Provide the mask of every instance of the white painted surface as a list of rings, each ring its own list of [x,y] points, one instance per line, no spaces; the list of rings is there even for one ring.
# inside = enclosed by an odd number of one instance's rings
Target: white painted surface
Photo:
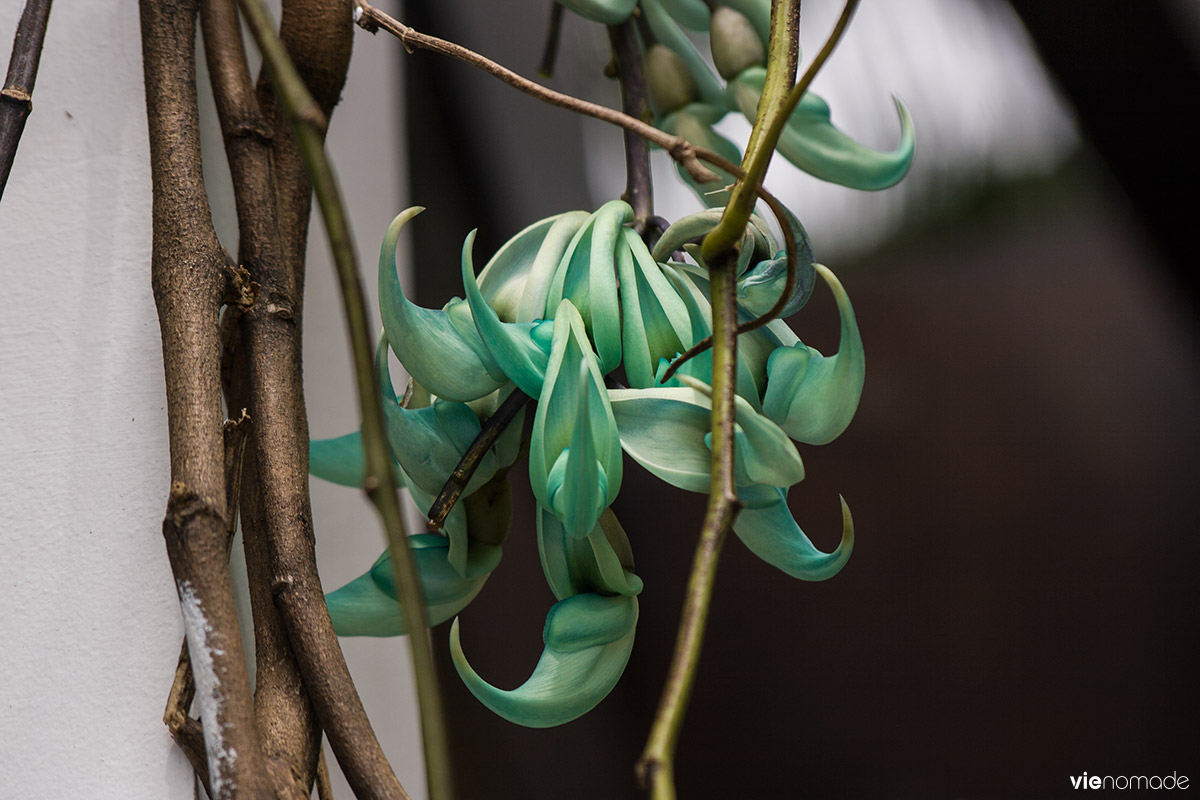
[[[191,798],[190,769],[171,741],[161,719],[184,628],[160,532],[169,478],[159,330],[149,284],[150,184],[137,4],[77,3],[54,6],[30,117],[0,209],[0,520],[0,796],[18,798]],[[375,248],[403,196],[398,53],[389,41],[358,34],[350,84],[332,124],[330,143],[351,211],[368,286],[374,283]],[[340,434],[358,425],[345,334],[323,233],[313,236],[306,319],[309,404],[314,436]],[[413,796],[422,796],[423,785],[404,642],[351,642],[347,654],[385,748]],[[321,560],[330,588],[363,571],[383,549],[377,523],[356,492],[317,484],[315,512]],[[0,0],[0,45],[5,61],[22,2]],[[231,248],[229,195],[213,185],[217,224]],[[209,171],[224,161],[218,136],[205,136]]]

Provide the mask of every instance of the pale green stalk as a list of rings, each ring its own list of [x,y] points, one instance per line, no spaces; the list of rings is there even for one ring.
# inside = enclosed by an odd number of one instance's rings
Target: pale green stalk
[[[710,267],[713,325],[712,475],[708,508],[693,563],[673,659],[650,736],[638,764],[638,774],[653,800],[675,800],[674,754],[697,669],[720,549],[740,509],[734,479],[734,452],[733,429],[737,355],[736,254],[734,249],[748,223],[771,157],[787,119],[840,38],[858,2],[849,0],[832,34],[799,83],[793,84],[797,68],[800,0],[773,1],[766,81],[743,163],[744,177],[736,183],[719,225],[703,239],[702,255]]]

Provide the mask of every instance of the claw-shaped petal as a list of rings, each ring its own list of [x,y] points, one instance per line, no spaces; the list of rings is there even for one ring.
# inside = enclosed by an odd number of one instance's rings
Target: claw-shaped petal
[[[778,152],[799,168],[820,179],[859,190],[881,190],[896,184],[907,174],[915,154],[915,135],[911,116],[902,102],[896,97],[895,102],[901,125],[901,139],[895,150],[882,152],[865,147],[832,125],[828,103],[810,91],[803,97],[784,128],[777,146]],[[744,71],[729,84],[730,103],[753,121],[765,79],[765,68],[755,67]]]
[[[545,377],[553,331],[553,322],[548,320],[526,323],[503,322],[492,307],[485,300],[474,274],[471,251],[476,231],[471,231],[463,244],[461,268],[464,289],[476,326],[492,357],[508,379],[512,380],[524,392],[532,396],[539,394]]]
[[[865,356],[853,309],[844,288],[833,273],[823,265],[815,264],[815,268],[833,292],[837,302],[841,319],[839,352],[826,358],[815,349],[798,342],[793,347],[774,350],[767,363],[767,385],[763,403],[764,414],[783,428],[795,440],[811,444],[825,444],[839,436],[849,424],[858,406],[865,375]]]
[[[574,536],[585,536],[592,530],[600,514],[615,498],[620,487],[622,466],[619,437],[597,359],[588,342],[582,318],[569,300],[563,300],[556,314],[552,351],[534,419],[530,449],[530,477],[534,492],[543,508],[552,510]]]
[[[501,559],[500,546],[472,542],[465,577],[450,565],[447,556],[449,547],[446,538],[430,534],[415,534],[408,539],[415,560],[424,598],[429,625],[434,626],[455,616],[478,594],[487,578]],[[326,600],[336,633],[342,636],[371,636],[378,637],[404,635],[409,631],[398,600],[389,550],[385,550],[368,572],[326,596]]]
[[[665,482],[688,491],[709,492],[712,454],[709,444],[711,428],[711,399],[707,392],[689,386],[636,390],[610,390],[609,397],[620,434],[622,447],[636,461]],[[804,468],[799,455],[785,432],[738,396],[735,401],[735,468],[739,486],[763,484],[773,486],[789,486],[804,479]]]
[[[381,249],[379,267],[380,309],[384,328],[392,348],[413,378],[435,395],[452,401],[471,401],[497,390],[505,381],[469,318],[469,310],[461,300],[453,300],[442,310],[425,309],[409,302],[402,290],[396,270],[395,257],[397,242],[404,224],[424,209],[414,206],[401,213],[390,224]]]
[[[656,262],[663,263],[670,261],[674,252],[683,249],[687,243],[697,241],[716,227],[723,214],[723,209],[710,209],[682,217],[671,224],[656,243],[652,251],[652,257]],[[751,215],[747,229],[752,238],[752,246],[746,256],[747,264],[770,258],[776,253],[780,246],[764,220],[756,215]],[[746,241],[743,237],[743,250]]]
[[[638,614],[637,598],[588,593],[575,595],[556,603],[548,613],[543,634],[545,649],[531,676],[519,687],[507,691],[496,688],[482,679],[469,664],[462,649],[458,619],[451,629],[451,655],[456,668],[465,685],[483,704],[500,716],[516,724],[536,728],[552,727],[574,720],[593,708],[606,697],[621,677],[632,650]]]
[[[848,505],[841,498],[842,518],[842,538],[838,547],[831,553],[825,553],[817,549],[796,523],[787,505],[785,491],[775,487],[759,486],[742,498],[747,504],[737,516],[733,526],[735,533],[749,549],[763,560],[795,578],[810,581],[822,581],[838,573],[847,562],[853,549],[854,537],[853,522]]]
[[[618,250],[617,265],[623,314],[623,347],[625,372],[631,386],[635,388],[648,388],[654,384],[657,365],[662,358],[670,358],[691,346],[691,329],[686,306],[651,255],[637,232],[626,227],[623,231],[628,247]]]
[[[633,219],[633,209],[622,200],[607,202],[594,213],[572,239],[556,272],[548,297],[545,316],[554,319],[563,299],[570,300],[581,317],[598,356],[602,374],[606,374],[616,368],[621,359],[621,318],[615,265],[617,248],[626,246],[621,231],[622,226]]]

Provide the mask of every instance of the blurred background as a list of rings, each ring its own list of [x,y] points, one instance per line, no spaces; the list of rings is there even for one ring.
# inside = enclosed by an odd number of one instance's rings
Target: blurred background
[[[872,195],[819,183],[777,158],[767,181],[809,228],[818,258],[839,273],[855,305],[870,362],[865,393],[853,426],[832,445],[801,448],[809,476],[788,495],[800,525],[825,549],[837,544],[841,492],[855,514],[858,544],[846,570],[825,584],[797,583],[750,555],[734,537],[724,550],[701,668],[680,744],[677,769],[681,797],[1050,797],[1068,794],[1070,775],[1200,775],[1196,688],[1200,353],[1193,237],[1198,172],[1189,117],[1200,101],[1200,7],[1191,2],[913,0],[866,3],[814,88],[831,103],[835,123],[869,145],[890,150],[899,134],[889,94],[903,97],[916,120],[918,149],[912,174],[896,189]],[[537,218],[573,208],[593,209],[624,189],[620,132],[539,103],[456,62],[384,41],[358,41],[357,51],[391,47],[404,72],[410,201],[429,208],[412,227],[413,280],[419,302],[433,307],[460,293],[457,252],[467,231],[478,227],[477,261]],[[628,461],[616,512],[626,525],[644,582],[637,645],[624,680],[596,711],[562,728],[542,732],[510,726],[478,705],[444,662],[462,797],[639,798],[632,775],[667,669],[704,499],[666,487]],[[512,471],[517,513],[502,565],[462,617],[464,648],[481,675],[503,688],[523,682],[540,654],[542,620],[553,599],[540,574],[527,480],[520,466]],[[408,3],[402,19],[415,27],[473,48],[527,76],[535,75],[548,28],[548,1]],[[603,75],[609,44],[602,28],[567,14],[551,86],[617,106],[617,87]],[[319,530],[347,530],[321,543],[328,554],[353,537],[379,549],[368,511],[353,532],[346,510],[321,510],[341,489],[315,485]],[[803,340],[828,352],[836,348],[837,320],[831,297],[821,291],[791,323]],[[347,641],[356,672],[392,681],[404,654],[400,642]],[[670,220],[700,208],[658,153],[655,209]],[[804,53],[815,53],[841,7],[831,0],[809,0],[802,11]],[[387,728],[397,691],[393,684],[371,708]],[[324,573],[329,590],[362,571],[363,562]],[[313,400],[313,435],[342,433],[330,426]],[[722,130],[743,142],[748,126],[729,120]],[[438,654],[447,658],[445,627],[433,632]]]

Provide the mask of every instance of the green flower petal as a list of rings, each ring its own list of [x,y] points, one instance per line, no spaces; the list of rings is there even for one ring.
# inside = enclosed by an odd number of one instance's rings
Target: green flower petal
[[[691,328],[686,306],[654,260],[637,232],[627,228],[623,230],[628,247],[618,249],[617,265],[623,314],[623,350],[625,371],[631,387],[648,388],[655,383],[655,371],[661,358],[670,358],[691,346]]]
[[[810,92],[803,97],[784,128],[777,146],[778,152],[799,168],[820,179],[861,190],[881,190],[894,185],[906,175],[911,165],[915,151],[915,136],[911,115],[898,97],[895,102],[901,125],[901,139],[896,149],[886,153],[873,150],[856,142],[832,124],[828,104],[821,98]],[[729,102],[752,121],[756,114],[758,98],[765,81],[765,68],[753,67],[742,72],[729,86]]]
[[[560,601],[549,611],[543,635],[545,646],[541,657],[531,676],[521,686],[509,691],[499,689],[485,682],[469,664],[462,650],[458,619],[451,629],[451,654],[456,668],[465,685],[486,707],[511,722],[528,727],[541,728],[556,726],[574,720],[596,706],[616,685],[628,661],[633,645],[638,609],[636,597],[607,597],[594,594],[579,594]]]
[[[711,333],[712,309],[707,293],[708,280],[685,270],[684,265],[666,264],[663,269],[687,307],[691,324],[691,338],[693,342],[699,341]],[[739,348],[744,351],[739,354],[738,365],[737,393],[757,410],[761,408],[761,394],[766,375],[765,368],[760,371],[753,368],[758,362],[747,358],[743,343],[748,341],[747,337],[762,333],[763,328],[739,338]],[[702,355],[691,359],[681,367],[678,374],[690,376],[708,385],[712,383],[712,358]]]
[[[309,472],[313,475],[342,486],[362,487],[365,480],[365,458],[361,432],[355,432],[338,437],[309,441]]]
[[[590,20],[607,25],[614,25],[619,24],[628,18],[637,4],[637,0],[559,0],[561,5]]]
[[[490,305],[486,302],[474,275],[471,252],[476,232],[471,231],[463,244],[461,265],[464,288],[477,330],[493,358],[506,377],[514,382],[525,393],[534,396],[540,393],[548,362],[550,341],[554,324],[549,321],[526,323],[503,323]]]
[[[703,391],[688,386],[637,390],[610,390],[609,396],[624,450],[641,465],[667,483],[689,491],[704,493],[709,492],[712,454],[708,443],[711,435],[711,390]],[[804,469],[800,456],[784,431],[739,397],[735,401],[736,468],[739,485],[766,484],[773,486],[789,486],[803,479]]]
[[[633,562],[628,540],[611,509],[605,511],[594,529],[585,538],[571,536],[554,514],[544,509],[539,509],[537,530],[539,552],[547,582],[556,598],[561,600],[574,595],[591,592],[632,596],[639,594],[643,586],[641,579],[632,572]]]
[[[760,558],[791,576],[808,581],[822,581],[838,573],[847,562],[853,549],[854,537],[853,521],[847,503],[841,499],[843,522],[842,541],[833,553],[825,553],[817,549],[796,523],[786,503],[786,492],[775,487],[756,487],[759,493],[766,495],[774,494],[773,502],[763,505],[761,497],[743,508],[735,520],[733,527],[735,532],[745,545]]]
[[[541,220],[527,227],[503,245],[488,262],[478,276],[478,286],[483,297],[503,322],[532,322],[544,316],[547,296],[554,273],[572,237],[590,216],[585,211],[571,211]]]
[[[418,534],[408,538],[416,562],[430,627],[456,616],[478,594],[487,578],[501,559],[500,546],[473,543],[469,557],[468,578],[461,575],[447,562],[448,542],[442,537],[431,534]],[[336,632],[342,636],[394,636],[407,634],[407,626],[396,596],[395,582],[389,551],[385,550],[368,572],[325,597]]]
[[[772,259],[759,261],[754,268],[742,275],[737,282],[738,305],[758,317],[773,308],[787,281],[787,250],[779,250]],[[789,210],[785,209],[785,216],[796,245],[796,276],[790,299],[778,315],[781,319],[797,313],[808,301],[815,285],[815,270],[812,264],[814,259],[811,240],[800,221]]]
[[[663,263],[670,261],[674,252],[683,249],[685,244],[699,240],[717,226],[723,214],[723,209],[711,209],[692,214],[681,218],[668,227],[653,248],[652,257],[656,262]],[[751,215],[747,228],[753,238],[753,246],[750,260],[755,262],[770,258],[780,247],[765,221],[756,215]]]
[[[601,511],[614,500],[620,487],[622,466],[619,437],[597,360],[588,342],[582,319],[572,303],[564,299],[557,310],[551,355],[533,424],[530,451],[530,477],[533,490],[543,508],[553,510],[575,536],[585,536],[593,527]]]
[[[865,375],[865,356],[853,309],[843,286],[828,268],[816,263],[815,268],[834,293],[841,318],[840,350],[832,356],[826,358],[817,350],[798,342],[793,347],[776,349],[767,362],[768,377],[763,409],[767,417],[776,422],[795,440],[811,444],[825,444],[839,436],[849,424],[858,406]]]
[[[607,374],[621,362],[621,315],[618,297],[615,259],[618,245],[624,246],[620,228],[634,218],[632,208],[622,200],[606,202],[574,236],[557,270],[549,293],[545,317],[554,318],[563,299],[570,300],[581,316],[599,359],[602,374]]]
[[[702,32],[708,31],[711,12],[704,0],[658,0],[669,15],[680,24],[695,31]]]
[[[469,308],[460,300],[452,301],[440,312],[411,304],[403,293],[396,270],[395,253],[400,232],[406,222],[424,209],[414,206],[398,215],[390,225],[381,248],[379,267],[380,309],[384,328],[392,348],[413,378],[437,396],[454,401],[474,400],[496,390],[505,382],[493,376],[499,368],[490,359],[469,318]]]

